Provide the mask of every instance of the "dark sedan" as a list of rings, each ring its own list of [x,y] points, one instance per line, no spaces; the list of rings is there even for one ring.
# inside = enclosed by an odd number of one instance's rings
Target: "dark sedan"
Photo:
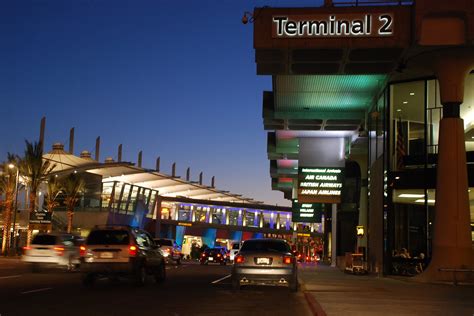
[[[289,245],[285,240],[275,239],[253,239],[244,242],[239,252],[234,259],[234,265],[232,271],[232,286],[234,290],[238,290],[243,285],[267,285],[286,286],[295,293],[298,289],[296,257],[292,253]]]

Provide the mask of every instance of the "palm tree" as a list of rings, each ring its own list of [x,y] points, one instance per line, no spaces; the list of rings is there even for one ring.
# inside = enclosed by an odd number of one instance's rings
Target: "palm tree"
[[[17,157],[9,153],[8,154],[8,161],[3,164],[3,172],[0,176],[0,194],[5,194],[5,199],[2,201],[0,201],[0,205],[3,206],[3,227],[2,246],[1,250],[2,254],[6,255],[8,251],[10,243],[10,233],[12,221],[12,212],[14,207],[14,203],[17,181],[16,177],[18,173],[10,167],[12,165],[17,166]]]
[[[74,209],[82,191],[84,190],[85,184],[84,179],[74,173],[72,173],[63,179],[62,183],[63,191],[65,195],[64,201],[66,206],[67,214],[67,232],[71,234],[74,213]]]
[[[26,141],[26,147],[23,159],[20,162],[20,172],[26,181],[26,185],[29,190],[29,215],[30,217],[35,210],[38,191],[41,184],[56,166],[47,161],[43,160],[43,151],[41,143],[36,142],[32,143]],[[27,245],[31,244],[32,230],[29,225],[27,235]]]
[[[47,210],[51,213],[51,217],[53,214],[54,208],[58,206],[60,204],[57,200],[59,196],[62,192],[62,187],[60,182],[58,181],[56,176],[51,176],[48,181],[47,184],[47,192],[45,196],[45,202]]]

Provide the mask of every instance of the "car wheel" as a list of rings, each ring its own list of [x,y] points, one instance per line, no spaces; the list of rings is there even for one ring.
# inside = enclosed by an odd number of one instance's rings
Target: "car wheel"
[[[137,286],[142,286],[145,284],[146,280],[146,269],[144,264],[140,264],[137,268],[136,272],[135,273],[135,281]]]
[[[289,288],[291,292],[297,292],[298,290],[298,280],[296,276],[296,274],[289,283]]]
[[[240,283],[237,277],[232,276],[232,281],[231,279],[232,286],[232,290],[235,291],[239,291],[240,289]]]
[[[94,274],[90,273],[83,275],[82,281],[83,285],[87,287],[92,287],[94,285],[95,281],[96,278]]]
[[[155,274],[155,281],[158,283],[162,283],[165,281],[166,277],[166,271],[165,264],[162,263],[157,269],[156,273]]]
[[[39,273],[40,271],[40,265],[37,263],[32,263],[31,266],[31,271],[34,273]]]

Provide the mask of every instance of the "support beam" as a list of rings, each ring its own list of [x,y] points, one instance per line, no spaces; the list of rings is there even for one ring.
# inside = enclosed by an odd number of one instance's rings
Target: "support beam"
[[[118,162],[122,162],[122,145],[121,143],[118,147]]]
[[[98,161],[99,161],[100,157],[100,136],[96,138],[95,156],[95,160]]]
[[[156,165],[155,168],[156,172],[160,172],[160,157],[157,157],[156,161]]]
[[[69,146],[69,154],[74,154],[74,131],[75,131],[74,127],[70,129]]]
[[[142,152],[141,150],[138,154],[138,162],[137,164],[140,169],[142,166]]]
[[[44,150],[44,139],[45,131],[46,117],[43,117],[41,120],[40,126],[40,130],[39,145],[42,151]]]

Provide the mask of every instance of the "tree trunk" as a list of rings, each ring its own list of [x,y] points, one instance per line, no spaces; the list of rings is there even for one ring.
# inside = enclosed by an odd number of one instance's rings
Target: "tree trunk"
[[[68,209],[67,214],[67,232],[71,234],[73,222],[73,217],[74,213],[73,209]]]
[[[28,247],[31,243],[32,237],[32,231],[33,231],[30,225],[29,220],[30,219],[32,214],[35,210],[36,202],[36,191],[31,191],[29,195],[29,214],[28,221],[27,240],[27,245]]]
[[[5,201],[4,215],[3,222],[3,228],[2,249],[2,254],[6,256],[9,252],[10,240],[11,233],[10,232],[11,229],[12,207],[13,202],[12,199],[7,197]]]

